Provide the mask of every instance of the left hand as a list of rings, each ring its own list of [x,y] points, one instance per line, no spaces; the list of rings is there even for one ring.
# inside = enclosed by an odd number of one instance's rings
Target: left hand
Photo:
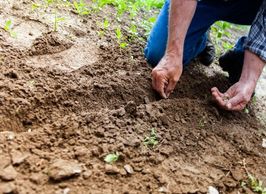
[[[240,111],[244,109],[251,98],[256,86],[256,83],[255,83],[251,81],[239,81],[232,86],[224,93],[222,93],[215,87],[211,89],[212,95],[217,103],[221,106],[221,108],[232,111]]]

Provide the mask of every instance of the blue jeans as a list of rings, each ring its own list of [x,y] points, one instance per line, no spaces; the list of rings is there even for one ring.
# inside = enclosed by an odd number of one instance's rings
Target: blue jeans
[[[194,17],[193,18],[187,33],[184,45],[183,64],[185,65],[189,64],[191,60],[195,58],[203,51],[206,46],[207,32],[211,25],[215,22],[221,20],[233,23],[245,25],[251,25],[253,20],[254,20],[261,4],[263,0],[253,0],[252,2],[249,0],[234,0],[226,2],[219,0],[203,0],[198,2]],[[160,13],[148,39],[146,47],[144,51],[146,59],[151,66],[154,67],[158,64],[160,60],[164,55],[166,49],[168,34],[168,22],[169,8],[170,0],[166,0],[164,5],[160,12]],[[235,48],[244,51],[243,45],[244,41],[244,36],[238,42]]]

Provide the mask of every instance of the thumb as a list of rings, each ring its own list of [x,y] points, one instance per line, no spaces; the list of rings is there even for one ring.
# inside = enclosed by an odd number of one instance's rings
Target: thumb
[[[226,108],[230,110],[233,109],[241,103],[244,101],[242,100],[244,100],[242,95],[241,94],[237,94],[237,95],[228,100],[228,102],[226,104]]]

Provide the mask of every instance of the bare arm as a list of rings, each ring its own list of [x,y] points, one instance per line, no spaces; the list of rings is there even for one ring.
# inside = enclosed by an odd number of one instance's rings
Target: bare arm
[[[235,84],[231,87],[230,87],[226,93],[220,93],[218,89],[216,88],[212,88],[212,93],[219,105],[224,108],[228,110],[241,110],[245,108],[246,104],[250,101],[252,94],[254,91],[258,80],[263,70],[265,63],[263,60],[253,53],[247,50],[245,52],[244,64],[240,80]],[[230,99],[227,101],[224,100],[225,97]]]
[[[182,60],[183,56],[183,52],[184,42],[189,26],[194,15],[197,3],[197,1],[195,0],[172,0],[171,3],[170,8],[169,21],[168,42],[167,47],[166,54],[170,53],[177,54]]]
[[[197,1],[195,0],[172,0],[170,5],[169,22],[168,38],[168,42],[165,54],[157,66],[153,69],[152,74],[153,82],[152,80],[153,87],[161,96],[165,98],[169,97],[170,93],[174,90],[175,86],[181,75],[183,70],[183,65],[182,63],[183,59],[183,55],[184,41],[190,24],[195,12]]]

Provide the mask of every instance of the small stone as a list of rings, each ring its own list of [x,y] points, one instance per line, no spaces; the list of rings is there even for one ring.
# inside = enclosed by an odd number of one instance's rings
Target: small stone
[[[113,175],[121,173],[120,172],[119,168],[118,168],[115,166],[108,164],[106,164],[105,167],[105,173],[108,174]]]
[[[163,125],[168,126],[169,126],[169,120],[167,116],[166,115],[162,115],[160,119],[161,120]]]
[[[14,183],[10,182],[8,183],[6,183],[0,184],[0,193],[3,194],[1,193],[6,194],[16,193],[16,187]]]
[[[96,132],[95,130],[95,136],[98,137],[104,137],[105,135],[105,129],[103,128],[98,128]]]
[[[91,170],[88,170],[83,173],[83,177],[84,179],[88,179],[90,176],[91,178],[92,172]]]
[[[49,178],[56,181],[60,181],[64,179],[71,178],[71,177],[80,175],[82,171],[81,165],[76,162],[72,161],[62,160],[63,159],[58,159],[54,161],[54,162],[51,166],[48,172],[48,174]]]
[[[129,101],[125,107],[125,111],[129,114],[134,115],[136,115],[137,107],[136,103],[133,101]]]
[[[182,118],[181,121],[184,125],[185,124],[187,123],[185,119]]]
[[[127,171],[125,169],[121,169],[119,172],[121,175],[126,176],[127,175]]]
[[[57,194],[67,194],[71,191],[70,190],[69,188],[66,188],[58,190],[54,193]]]
[[[63,194],[67,194],[71,191],[70,190],[69,188],[65,188],[63,191]]]
[[[151,103],[150,102],[149,98],[146,96],[144,99],[144,103],[147,104]]]
[[[169,146],[162,146],[164,147],[160,148],[160,153],[166,156],[170,156],[174,151],[173,147]]]
[[[48,180],[48,177],[46,175],[39,173],[35,173],[30,176],[30,181],[38,185],[43,183],[44,182]]]
[[[9,181],[14,180],[17,176],[17,172],[12,165],[9,165],[9,166],[3,169],[0,173],[0,178],[5,181]]]
[[[118,116],[121,117],[125,115],[126,113],[125,108],[122,107],[116,110],[113,110],[112,113],[114,116]]]
[[[163,186],[164,187],[160,187],[158,191],[161,193],[168,193],[169,192],[167,188]]]
[[[9,155],[7,154],[2,154],[1,152],[0,166],[0,172],[2,168],[3,169],[7,167],[9,164],[10,166],[11,161]]]
[[[263,139],[262,143],[262,147],[265,148],[266,148],[266,139]]]
[[[219,194],[219,191],[215,188],[211,186],[209,186],[208,189],[208,193],[206,194]]]
[[[244,179],[244,173],[241,172],[241,170],[235,169],[236,170],[231,170],[232,177],[237,181],[240,181]]]
[[[11,152],[11,157],[13,166],[14,165],[18,165],[24,162],[27,157],[28,159],[29,155],[29,154],[18,152],[20,151],[15,150]]]
[[[100,147],[95,147],[91,150],[91,154],[94,156],[99,156],[103,153],[103,149]]]
[[[9,141],[12,141],[15,137],[15,133],[11,131],[3,131],[1,132],[0,133],[0,139],[5,139]],[[3,137],[5,138],[2,138]]]
[[[129,165],[128,164],[124,166],[124,168],[128,174],[133,174],[134,172],[133,168]]]

